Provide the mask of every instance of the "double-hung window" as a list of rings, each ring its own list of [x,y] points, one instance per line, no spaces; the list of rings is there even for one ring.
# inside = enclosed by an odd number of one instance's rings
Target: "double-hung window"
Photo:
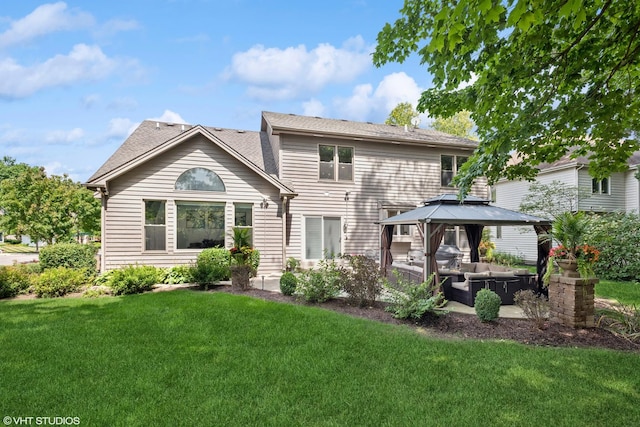
[[[353,181],[353,160],[354,148],[350,147],[330,145],[319,145],[319,178],[328,180],[349,181]]]
[[[148,200],[144,202],[144,214],[145,218],[144,233],[144,247],[145,251],[162,251],[166,250],[166,202],[161,200]]]
[[[610,191],[609,186],[609,182],[608,178],[605,178],[601,180],[598,180],[594,178],[592,180],[592,194],[609,194]]]
[[[453,185],[452,181],[455,176],[460,168],[469,158],[465,156],[445,155],[441,155],[441,187],[452,187]]]
[[[236,228],[244,228],[249,230],[249,238],[253,246],[253,231],[252,227],[253,217],[253,205],[244,203],[234,203],[234,211],[235,217],[234,224]]]

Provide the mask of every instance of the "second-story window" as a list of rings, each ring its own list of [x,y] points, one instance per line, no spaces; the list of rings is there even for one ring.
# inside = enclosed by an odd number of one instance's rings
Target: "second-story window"
[[[349,147],[329,145],[319,145],[319,178],[323,179],[345,181],[353,181],[353,147]]]
[[[592,180],[592,194],[609,194],[609,180],[606,178],[599,180],[598,180],[594,178]]]
[[[469,158],[465,156],[443,155],[441,157],[441,186],[446,187],[453,187],[452,181],[455,176],[460,168]]]

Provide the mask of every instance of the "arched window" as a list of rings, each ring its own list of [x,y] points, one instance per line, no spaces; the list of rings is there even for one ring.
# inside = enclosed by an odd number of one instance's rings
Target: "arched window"
[[[176,182],[175,187],[176,190],[207,191],[222,192],[226,191],[224,184],[218,175],[212,171],[204,168],[193,168],[182,173]]]

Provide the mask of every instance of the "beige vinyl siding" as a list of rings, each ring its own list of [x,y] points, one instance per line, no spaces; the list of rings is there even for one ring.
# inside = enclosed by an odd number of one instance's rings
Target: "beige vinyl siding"
[[[253,205],[253,221],[254,245],[262,253],[259,274],[269,274],[282,270],[282,235],[281,206],[278,189],[202,136],[189,140],[112,181],[109,188],[110,194],[105,215],[107,226],[103,246],[107,270],[134,263],[147,264],[165,267],[194,262],[200,250],[196,249],[176,250],[176,201],[225,202],[225,234],[230,235],[234,222],[234,203],[247,203]],[[166,200],[166,220],[167,250],[163,252],[145,252],[143,239],[144,221],[144,200]],[[197,167],[207,168],[216,173],[225,184],[226,192],[176,191],[174,187],[176,179],[185,171]],[[260,206],[264,196],[269,199],[269,207],[263,210]],[[226,236],[226,247],[231,247],[233,241]]]
[[[343,253],[361,254],[368,250],[379,251],[379,225],[374,223],[381,219],[380,214],[383,204],[390,202],[418,206],[426,199],[455,189],[440,187],[440,154],[469,155],[470,151],[441,149],[357,140],[326,138],[316,138],[293,135],[280,135],[281,179],[294,182],[296,192],[300,195],[291,201],[292,226],[291,239],[286,256],[304,260],[304,217],[309,216],[339,217],[348,228],[346,234],[342,234],[341,242]],[[319,144],[354,147],[354,181],[340,181],[320,180],[318,172],[318,148]],[[474,187],[474,194],[486,197],[486,187],[481,183]],[[422,245],[416,230],[411,245],[418,250]],[[350,193],[348,202],[344,200],[346,191]]]

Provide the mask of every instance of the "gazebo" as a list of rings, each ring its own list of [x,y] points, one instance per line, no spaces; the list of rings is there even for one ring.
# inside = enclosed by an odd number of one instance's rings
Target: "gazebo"
[[[416,225],[423,240],[424,248],[423,281],[435,271],[436,279],[439,283],[438,272],[435,255],[440,245],[447,225],[463,226],[466,232],[471,252],[470,253],[471,262],[479,262],[478,248],[484,226],[513,226],[528,225],[533,226],[538,236],[550,232],[551,222],[546,219],[490,205],[490,201],[473,196],[467,196],[461,201],[456,194],[444,194],[425,201],[423,206],[381,221],[381,268],[386,270],[392,263],[391,247],[393,236],[393,228],[397,225]],[[538,239],[537,264],[538,291],[542,290],[540,280],[545,271],[551,245],[550,241],[546,239]]]

